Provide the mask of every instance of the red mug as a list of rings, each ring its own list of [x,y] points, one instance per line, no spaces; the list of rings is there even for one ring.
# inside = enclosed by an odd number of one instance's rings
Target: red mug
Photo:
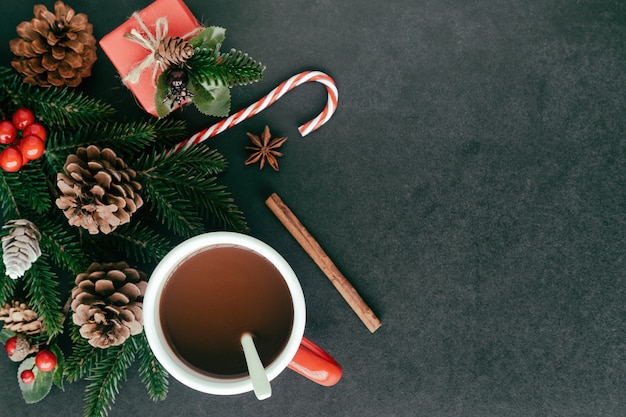
[[[201,252],[215,248],[241,248],[261,256],[277,269],[287,287],[293,308],[293,319],[286,342],[270,363],[265,365],[265,372],[269,381],[275,379],[286,367],[323,386],[332,386],[340,380],[342,375],[342,368],[328,353],[304,336],[306,313],[304,296],[296,274],[282,256],[267,244],[253,237],[239,233],[229,232],[210,232],[184,241],[167,254],[159,263],[151,275],[143,302],[143,320],[147,339],[157,359],[172,376],[182,383],[198,391],[219,395],[230,395],[253,391],[252,381],[248,374],[232,376],[226,375],[218,375],[201,371],[182,358],[175,347],[171,345],[171,338],[167,335],[162,322],[160,302],[163,295],[163,290],[172,274],[182,263]],[[219,320],[219,317],[206,317],[206,320]]]

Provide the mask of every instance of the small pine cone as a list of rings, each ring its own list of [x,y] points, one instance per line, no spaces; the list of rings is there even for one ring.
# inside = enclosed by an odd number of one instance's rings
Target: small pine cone
[[[129,336],[138,334],[143,330],[142,303],[147,283],[146,274],[131,267],[125,262],[115,263],[92,263],[86,272],[79,274],[75,281],[76,285],[71,292],[72,299],[71,306],[73,313],[73,322],[80,327],[80,333],[93,347],[106,348],[124,343]]]
[[[14,352],[8,357],[14,362],[20,362],[24,360],[27,356],[38,351],[39,350],[38,346],[31,346],[29,341],[27,337],[20,333],[16,334],[16,344]]]
[[[24,274],[41,255],[39,243],[41,236],[35,225],[26,219],[10,220],[3,227],[3,229],[10,229],[9,234],[2,237],[3,260],[7,274],[11,279],[16,279],[24,275]]]
[[[74,87],[81,83],[82,79],[91,75],[91,68],[96,59],[96,40],[93,34],[93,26],[88,21],[87,15],[83,13],[76,14],[74,10],[60,1],[56,1],[54,5],[54,14],[43,5],[34,5],[34,18],[30,21],[25,21],[19,24],[16,29],[19,37],[10,41],[10,48],[15,57],[11,64],[19,72],[24,75],[24,81],[31,84],[47,87],[52,86],[61,87],[65,86]]]
[[[10,331],[21,333],[33,336],[42,333],[45,329],[42,320],[35,311],[29,308],[27,304],[17,301],[13,301],[10,303],[6,303],[4,306],[0,307],[0,321],[4,321],[3,328]]]
[[[190,43],[179,37],[165,37],[160,43],[155,54],[155,58],[161,61],[167,67],[174,65],[179,66],[185,63],[188,59],[192,57],[194,53],[194,49]]]
[[[56,201],[56,206],[62,210],[69,221],[69,225],[82,227],[88,230],[90,234],[96,234],[100,232],[108,234],[118,226],[128,223],[133,213],[143,205],[143,201],[137,191],[141,189],[140,183],[135,180],[136,172],[128,167],[124,161],[116,156],[115,152],[107,148],[100,150],[95,144],[85,148],[78,148],[77,153],[69,155],[64,166],[64,173],[57,173],[57,185],[62,194]]]

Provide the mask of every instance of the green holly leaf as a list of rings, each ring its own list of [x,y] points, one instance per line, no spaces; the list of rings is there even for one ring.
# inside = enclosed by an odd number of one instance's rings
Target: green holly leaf
[[[217,46],[223,42],[225,38],[226,29],[221,27],[211,26],[206,28],[196,36],[189,41],[189,42],[194,48],[199,47],[203,47],[211,49],[217,49]]]
[[[63,352],[55,345],[51,345],[49,348],[52,353],[56,356],[57,362],[55,369],[51,372],[53,376],[53,383],[62,390],[64,391],[63,381],[63,377],[65,360]]]
[[[37,403],[47,396],[51,389],[53,382],[53,376],[54,372],[41,372],[35,365],[35,357],[29,357],[22,362],[18,368],[17,375],[18,383],[24,399],[27,404]],[[34,382],[30,384],[26,384],[22,381],[20,376],[23,371],[31,368],[35,376]]]
[[[229,88],[222,85],[203,83],[197,87],[190,83],[190,88],[193,88],[193,92],[194,96],[192,100],[194,104],[200,112],[206,115],[220,117],[225,117],[229,115],[231,98]]]
[[[166,100],[167,91],[168,89],[166,71],[165,71],[159,75],[156,86],[154,99],[155,105],[155,109],[158,117],[162,118],[166,116],[170,113],[172,109],[171,105],[173,100]]]
[[[16,335],[16,333],[12,331],[6,329],[2,329],[1,331],[0,329],[0,343],[4,344],[12,337]]]

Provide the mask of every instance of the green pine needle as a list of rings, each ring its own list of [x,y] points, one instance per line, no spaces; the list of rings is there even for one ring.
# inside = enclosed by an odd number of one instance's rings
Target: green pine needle
[[[5,267],[3,262],[0,262],[0,306],[11,301],[15,292],[16,288],[17,280],[11,279],[6,273]]]
[[[187,63],[194,70],[190,72],[190,79],[194,85],[199,85],[203,84],[212,85],[222,85],[228,87],[253,83],[262,79],[265,66],[257,62],[246,53],[233,49],[225,53],[219,51],[220,46],[219,43],[215,49],[203,47],[198,47],[194,49],[194,55]]]
[[[88,245],[96,249],[101,253],[105,252],[109,258],[117,254],[120,256],[125,256],[128,262],[132,264],[143,264],[160,261],[175,245],[170,242],[154,228],[140,222],[136,222],[129,225],[122,226],[105,236],[100,235],[90,236],[91,243]]]
[[[25,281],[24,285],[27,295],[28,305],[39,314],[46,329],[48,335],[50,339],[54,338],[63,332],[63,315],[59,308],[61,304],[57,288],[58,284],[58,278],[51,270],[48,265],[48,256],[44,252],[25,274],[21,279]]]
[[[88,262],[85,258],[79,237],[80,232],[77,228],[69,226],[66,218],[62,215],[60,210],[55,207],[52,212],[45,217],[41,217],[34,221],[41,234],[40,247],[43,252],[48,254],[50,258],[58,267],[69,270],[75,275],[85,270]]]
[[[169,381],[169,375],[153,354],[144,332],[132,338],[140,362],[139,369],[140,376],[142,381],[146,387],[149,397],[154,401],[158,401],[163,400],[167,397]]]
[[[109,411],[114,403],[122,382],[127,379],[127,371],[133,363],[135,359],[135,351],[130,343],[128,342],[118,346],[113,346],[106,349],[97,349],[96,354],[97,358],[89,375],[85,378],[91,382],[86,386],[84,401],[85,401],[84,412],[85,417],[103,417],[107,416]]]
[[[80,335],[78,326],[71,324],[70,332],[70,336],[72,340],[72,351],[69,357],[65,359],[64,376],[68,382],[75,382],[83,378],[88,375],[90,370],[97,363],[98,357],[98,349],[90,345],[87,340]]]
[[[23,167],[19,171],[11,173],[0,170],[0,201],[2,218],[5,220],[20,218],[28,211],[33,211],[40,214],[48,210],[51,204],[51,199],[45,176],[41,169],[40,164],[33,163]]]
[[[22,77],[11,68],[0,67],[0,101],[8,102],[10,108],[26,107],[32,110],[36,116],[46,127],[58,127],[63,129],[74,128],[109,120],[115,112],[111,105],[87,97],[78,91],[67,88],[62,89],[48,88],[43,88],[24,83]]]
[[[134,165],[137,169],[138,179],[143,185],[142,195],[153,205],[158,219],[177,234],[186,237],[194,236],[204,231],[203,215],[210,214],[214,223],[219,226],[241,231],[246,230],[245,219],[224,187],[217,185],[215,175],[226,169],[226,162],[220,153],[203,145],[197,145],[174,154],[154,153],[140,158]]]

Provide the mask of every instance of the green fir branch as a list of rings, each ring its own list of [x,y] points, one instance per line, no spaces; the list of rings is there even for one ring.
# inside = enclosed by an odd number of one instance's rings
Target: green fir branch
[[[178,235],[189,237],[199,234],[204,230],[204,222],[201,213],[210,213],[218,223],[240,225],[242,217],[232,201],[228,202],[224,201],[224,190],[213,187],[204,187],[201,191],[207,191],[207,194],[192,191],[205,184],[212,184],[216,181],[212,175],[223,171],[226,167],[226,162],[220,153],[205,146],[198,145],[174,154],[154,153],[140,158],[134,165],[137,169],[138,179],[143,186],[142,195],[152,204],[156,217],[171,230]]]
[[[90,98],[78,91],[67,88],[62,89],[48,88],[43,88],[24,83],[21,76],[11,69],[5,67],[0,70],[0,96],[11,108],[26,107],[32,110],[36,116],[45,126],[65,129],[72,128],[78,128],[82,126],[110,120],[115,111],[110,105],[95,99]]]
[[[134,264],[143,264],[160,261],[175,245],[159,233],[159,231],[141,222],[137,222],[119,227],[107,235],[98,234],[87,238],[91,242],[88,246],[95,248],[101,253],[104,252],[109,259],[117,254],[120,256],[124,256],[127,261]]]
[[[132,337],[139,360],[139,371],[141,379],[147,390],[149,397],[154,401],[164,400],[167,396],[169,383],[169,375],[154,355],[149,345],[144,331],[140,334]]]
[[[185,196],[189,201],[193,201],[197,205],[202,216],[211,220],[212,226],[243,232],[248,230],[247,223],[245,217],[236,205],[231,195],[227,190],[225,186],[217,184],[215,177],[203,178],[192,178],[187,181],[184,180],[178,181],[173,185],[177,188],[179,194]]]
[[[199,175],[213,175],[218,174],[224,171],[228,165],[223,155],[216,150],[202,144],[199,144],[172,154],[168,151],[159,153],[155,152],[141,156],[133,165],[139,176],[144,176],[166,178],[177,178],[181,176],[181,171],[195,171]]]
[[[251,58],[248,54],[232,48],[229,52],[220,52],[221,44],[218,44],[215,49],[204,47],[198,47],[194,48],[194,55],[186,63],[193,69],[189,75],[193,84],[198,85],[220,85],[230,87],[249,84],[258,81],[262,79],[265,66]]]
[[[72,323],[69,333],[72,341],[72,351],[69,357],[65,360],[64,375],[65,379],[69,382],[75,382],[87,376],[97,362],[99,356],[98,353],[99,349],[92,346],[88,343],[88,340],[82,337],[79,332],[79,327]]]
[[[133,363],[135,359],[135,351],[131,343],[127,342],[118,346],[113,346],[106,349],[98,349],[96,354],[98,357],[94,365],[90,368],[90,373],[86,378],[90,382],[86,388],[84,399],[85,403],[84,408],[84,413],[85,417],[103,417],[107,416],[109,411],[114,403],[122,382],[127,379],[127,371]]]
[[[163,147],[168,146],[186,136],[185,122],[166,119],[162,120],[125,123],[118,122],[90,125],[82,127],[70,132],[50,132],[44,156],[45,165],[48,171],[54,176],[50,181],[56,181],[56,173],[62,172],[67,156],[76,152],[79,147],[86,147],[90,145],[95,145],[101,148],[111,148],[132,167],[132,160],[136,154],[141,154],[146,148],[158,146]]]
[[[47,253],[54,264],[63,269],[67,269],[75,275],[85,270],[88,263],[81,245],[80,236],[81,230],[75,227],[69,226],[65,217],[55,208],[45,217],[40,217],[36,220],[32,220],[38,228],[41,234],[40,247],[43,253]]]
[[[143,186],[142,195],[151,205],[156,218],[170,230],[176,234],[183,237],[192,237],[203,232],[204,226],[203,220],[193,206],[193,202],[184,198],[177,194],[175,189],[172,188],[172,180],[167,181],[163,181],[153,178],[146,177],[142,182]]]
[[[51,199],[47,185],[45,174],[42,172],[40,164],[33,161],[20,169],[19,171],[11,173],[0,171],[0,197],[2,200],[2,214],[4,220],[14,219],[25,215],[25,212],[31,210],[39,214],[41,214],[48,210],[51,204]]]
[[[25,274],[23,278],[29,306],[39,314],[46,329],[50,340],[63,332],[63,321],[62,306],[57,288],[58,284],[58,278],[51,270],[48,265],[48,256],[44,252]]]
[[[13,299],[17,285],[17,280],[11,279],[6,273],[4,262],[0,262],[0,305],[4,305],[4,304],[9,302]]]

